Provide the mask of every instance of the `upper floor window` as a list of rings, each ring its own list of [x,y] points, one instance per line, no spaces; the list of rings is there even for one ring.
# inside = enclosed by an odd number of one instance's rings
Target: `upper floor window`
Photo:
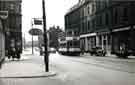
[[[84,16],[86,16],[86,8],[84,6]]]
[[[10,10],[15,10],[15,5],[14,4],[10,4],[9,6]]]
[[[91,26],[92,25],[91,27],[94,29],[95,27],[95,19],[93,19],[92,22]]]
[[[101,25],[102,23],[102,16],[101,15],[97,15],[96,25],[97,23],[97,25]]]
[[[91,10],[92,14],[96,11],[96,8],[94,3],[93,2]]]
[[[99,18],[99,24],[102,25],[102,15],[100,15]]]
[[[115,8],[114,11],[114,24],[118,24],[118,17],[119,19],[118,14],[118,8]]]
[[[67,36],[72,36],[72,31],[67,31]]]
[[[109,23],[109,15],[110,14],[106,13],[105,22],[106,25],[110,24]]]
[[[90,21],[88,21],[88,32],[90,29]]]
[[[90,8],[88,4],[87,9],[88,16],[90,13]]]
[[[104,2],[105,7],[108,7],[109,2],[108,4],[109,1],[107,0],[105,0],[105,4]]]
[[[128,12],[129,14],[128,9],[126,6],[124,9],[123,7],[123,21],[127,21],[128,19]]]

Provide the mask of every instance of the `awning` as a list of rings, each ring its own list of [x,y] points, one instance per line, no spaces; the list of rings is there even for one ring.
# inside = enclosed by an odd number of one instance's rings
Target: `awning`
[[[105,31],[103,32],[98,32],[97,35],[101,35],[110,34],[110,32],[109,31]]]
[[[129,27],[126,27],[122,28],[115,29],[111,32],[116,32],[129,30],[131,28]]]
[[[89,34],[84,34],[80,35],[80,38],[91,37],[92,36],[96,36],[97,33],[87,33]]]

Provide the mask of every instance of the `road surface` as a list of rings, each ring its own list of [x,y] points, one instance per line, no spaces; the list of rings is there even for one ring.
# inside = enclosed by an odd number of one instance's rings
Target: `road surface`
[[[54,71],[58,74],[57,75],[52,77],[26,78],[0,78],[0,85],[135,85],[135,69],[134,71],[135,65],[135,60],[133,59],[129,60],[115,59],[111,59],[103,57],[104,58],[100,57],[82,56],[66,56],[60,55],[57,53],[55,54],[50,54],[49,59],[50,57],[50,71]],[[21,56],[29,58],[27,61],[19,61],[17,62],[26,63],[33,63],[39,65],[44,65],[43,58],[43,56],[39,56],[38,49],[36,52],[35,50],[35,55],[31,55],[31,52],[28,50]],[[26,70],[27,72],[27,69]]]

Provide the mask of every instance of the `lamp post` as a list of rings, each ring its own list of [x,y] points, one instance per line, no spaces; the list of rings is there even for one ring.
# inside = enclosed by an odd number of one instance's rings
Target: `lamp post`
[[[46,26],[46,20],[45,7],[45,2],[46,1],[42,0],[42,4],[43,16],[43,26],[44,34],[43,32],[44,38],[44,45],[45,53],[44,57],[45,69],[46,72],[49,72],[49,57],[47,45],[47,39]]]

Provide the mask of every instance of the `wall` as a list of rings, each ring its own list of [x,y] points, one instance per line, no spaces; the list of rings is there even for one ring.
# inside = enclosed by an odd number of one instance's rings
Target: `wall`
[[[5,56],[5,46],[4,48],[5,44],[4,46],[5,42],[5,39],[4,34],[2,30],[3,29],[2,25],[2,21],[0,19],[0,63],[1,61]]]

